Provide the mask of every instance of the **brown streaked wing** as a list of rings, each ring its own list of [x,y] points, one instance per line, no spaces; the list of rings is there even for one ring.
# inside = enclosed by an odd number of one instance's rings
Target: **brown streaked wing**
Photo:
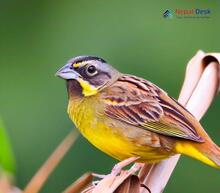
[[[150,82],[140,78],[134,76],[128,75],[124,75],[118,79],[118,81],[104,91],[102,96],[106,105],[105,106],[105,111],[106,115],[110,117],[138,127],[144,129],[160,134],[187,139],[199,142],[202,142],[203,140],[199,135],[196,130],[194,126],[179,109],[182,108],[185,113],[189,113],[185,110],[175,101],[175,103],[172,101],[175,99],[170,98],[165,92],[155,85]]]

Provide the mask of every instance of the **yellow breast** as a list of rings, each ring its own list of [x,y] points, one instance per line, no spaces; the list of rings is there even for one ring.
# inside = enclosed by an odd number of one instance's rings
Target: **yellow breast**
[[[123,157],[120,152],[129,152],[128,149],[133,147],[128,145],[123,138],[118,135],[118,133],[113,130],[105,125],[104,123],[100,121],[100,117],[98,118],[96,114],[95,109],[97,109],[97,105],[95,105],[93,101],[87,100],[84,100],[80,101],[70,101],[69,104],[68,109],[68,113],[71,119],[75,124],[85,138],[87,139],[95,146],[99,149],[103,151],[111,156],[121,160],[125,158],[125,154]],[[127,155],[127,157],[131,157],[131,155]]]
[[[91,143],[99,149],[111,156],[119,160],[122,160],[130,157],[139,156],[142,158],[138,161],[146,162],[150,163],[151,162],[159,161],[163,159],[168,157],[170,155],[162,155],[161,153],[157,152],[156,148],[153,148],[149,146],[143,146],[133,142],[124,136],[123,133],[120,133],[120,128],[115,128],[107,126],[104,121],[103,118],[104,115],[102,115],[98,112],[100,105],[96,102],[97,100],[93,97],[88,97],[84,100],[72,101],[69,102],[68,111],[70,117],[82,134]]]

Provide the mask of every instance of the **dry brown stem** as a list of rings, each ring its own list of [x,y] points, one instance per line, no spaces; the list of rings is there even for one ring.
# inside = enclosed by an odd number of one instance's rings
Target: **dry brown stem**
[[[75,141],[78,135],[75,130],[72,130],[68,135],[56,149],[51,155],[48,159],[41,167],[38,171],[30,181],[26,187],[23,193],[38,193],[41,188],[48,178],[54,169],[58,164]]]
[[[63,191],[63,193],[77,193],[81,191],[90,184],[91,184],[93,178],[92,173],[86,173],[82,176],[76,181]]]
[[[219,87],[219,82],[220,54],[214,53],[206,54],[200,50],[189,62],[187,66],[186,74],[182,89],[180,93],[180,96],[178,101],[184,105],[199,121],[207,110],[211,103]],[[181,155],[177,155],[163,161],[158,164],[149,165],[145,165],[139,175],[145,185],[151,189],[152,193],[162,193]],[[146,192],[143,188],[142,193]]]

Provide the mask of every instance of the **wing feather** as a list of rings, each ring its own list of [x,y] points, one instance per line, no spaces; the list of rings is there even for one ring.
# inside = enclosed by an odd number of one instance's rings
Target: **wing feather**
[[[195,122],[195,118],[186,110],[175,100],[169,97],[165,92],[155,85],[150,82],[140,78],[133,76],[125,75],[120,78],[111,86],[103,92],[102,98],[105,103],[105,114],[110,117],[124,122],[128,124],[160,134],[170,136],[182,138],[191,140],[199,142],[203,142],[203,139],[199,136],[193,123],[188,119],[189,115]]]

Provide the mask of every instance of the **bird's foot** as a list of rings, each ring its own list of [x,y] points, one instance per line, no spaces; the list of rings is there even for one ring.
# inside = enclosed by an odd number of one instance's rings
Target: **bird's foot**
[[[138,157],[133,157],[126,159],[116,164],[113,168],[111,172],[111,175],[116,176],[120,174],[123,168],[134,162],[140,158]],[[135,167],[134,167],[135,165],[130,168],[132,169],[132,170],[137,168]]]
[[[93,174],[94,177],[100,178],[100,180],[94,181],[88,190],[90,191],[92,189],[101,189],[104,187],[113,187],[117,185],[117,184],[119,185],[126,179],[130,176],[135,174],[135,173],[141,169],[144,164],[142,163],[135,163],[131,168],[127,170],[123,170],[123,168],[136,161],[140,158],[138,157],[133,157],[128,159],[127,159],[120,162],[115,165],[112,170],[110,174],[106,175],[94,173]],[[82,192],[84,193],[88,193],[87,190],[86,192]],[[150,191],[148,192],[150,193]]]
[[[106,175],[101,174],[93,173],[93,176],[98,178],[103,179],[107,177],[108,176],[115,176],[119,175],[122,171],[123,168],[134,162],[140,158],[138,157],[133,157],[126,159],[116,164],[113,168],[110,174]],[[136,163],[128,170],[123,172],[133,173],[137,172],[143,165],[142,163]]]

